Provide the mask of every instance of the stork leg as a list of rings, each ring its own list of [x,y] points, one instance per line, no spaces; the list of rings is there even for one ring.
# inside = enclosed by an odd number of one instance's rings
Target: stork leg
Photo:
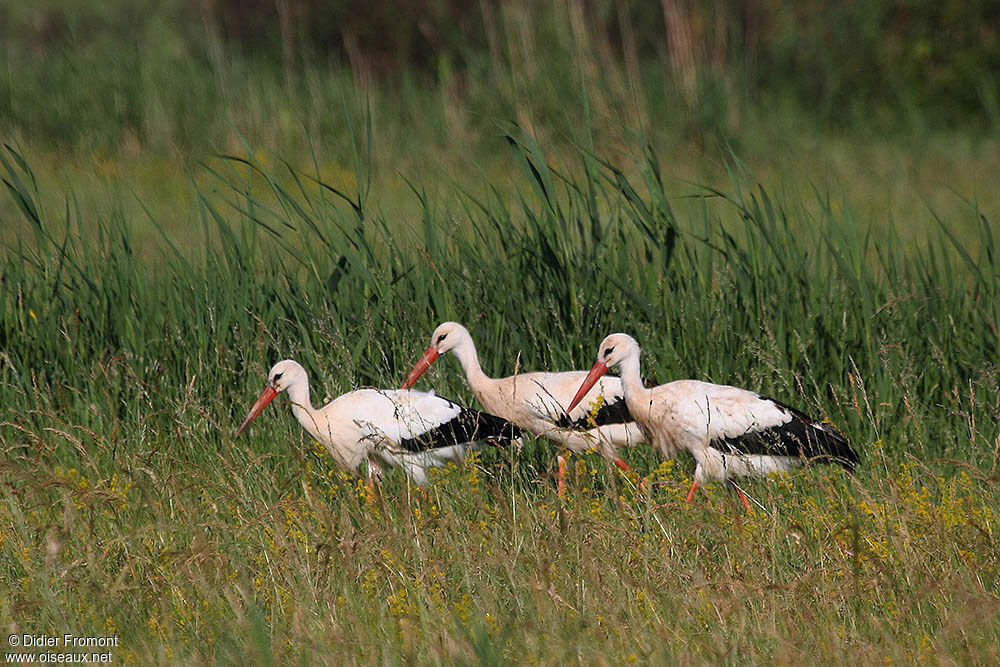
[[[367,493],[366,498],[368,502],[372,502],[374,500],[376,487],[382,480],[382,474],[381,469],[377,466],[369,459],[368,461],[368,468]]]
[[[730,483],[736,492],[739,498],[743,504],[746,509],[748,513],[752,513],[752,509],[748,499],[745,493],[738,487],[734,481],[730,480]]]
[[[693,500],[695,492],[698,486],[697,480],[694,480],[687,496],[686,502],[690,504]]]
[[[616,465],[625,476],[629,480],[627,473],[631,473],[633,469],[621,458],[616,456],[613,460],[614,465]],[[651,478],[651,475],[646,477],[638,478],[637,492],[641,494],[645,492],[649,486],[649,482]]]
[[[651,480],[653,476],[652,474],[646,476],[639,479],[637,491],[638,490],[639,495],[645,493],[651,489]]]
[[[558,464],[557,485],[557,495],[560,499],[564,497],[565,489],[566,460],[560,453],[557,457]]]

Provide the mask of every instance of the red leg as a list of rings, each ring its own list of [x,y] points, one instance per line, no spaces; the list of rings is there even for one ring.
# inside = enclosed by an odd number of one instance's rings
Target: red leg
[[[696,479],[692,484],[691,488],[687,497],[687,502],[690,503],[693,501],[693,498],[698,485]]]
[[[652,474],[647,476],[640,479],[638,486],[638,491],[640,494],[645,493],[651,488],[651,484]]]
[[[628,473],[632,471],[632,469],[624,460],[617,456],[612,462],[624,473]],[[640,493],[644,493],[648,485],[650,476],[643,478],[639,478],[637,491]]]
[[[748,513],[752,513],[752,509],[748,499],[746,495],[735,483],[730,480],[730,482],[747,511]]]
[[[375,498],[375,493],[379,484],[383,481],[383,475],[381,470],[375,463],[368,459],[368,476],[366,492],[366,500],[369,502],[373,502]]]

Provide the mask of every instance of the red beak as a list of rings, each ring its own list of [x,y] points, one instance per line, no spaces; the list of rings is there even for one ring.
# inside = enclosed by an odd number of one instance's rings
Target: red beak
[[[417,380],[434,362],[441,354],[434,345],[428,347],[410,372],[405,381],[401,386],[402,389],[410,389]]]
[[[608,367],[606,363],[602,361],[596,361],[583,383],[566,410],[567,414],[573,410],[580,402],[587,393],[607,371]]]
[[[255,403],[252,407],[244,421],[236,433],[237,438],[249,425],[279,393],[269,385],[262,392]]]

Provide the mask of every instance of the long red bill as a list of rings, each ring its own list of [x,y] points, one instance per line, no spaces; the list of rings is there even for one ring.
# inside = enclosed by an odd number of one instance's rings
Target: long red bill
[[[410,372],[405,381],[401,386],[402,389],[410,389],[420,376],[432,365],[441,354],[434,345],[428,347]]]
[[[269,385],[262,392],[255,403],[250,410],[244,421],[236,433],[237,438],[249,425],[279,393]]]
[[[606,363],[602,361],[596,361],[583,383],[566,410],[567,414],[573,410],[581,401],[586,394],[607,371],[608,367]]]

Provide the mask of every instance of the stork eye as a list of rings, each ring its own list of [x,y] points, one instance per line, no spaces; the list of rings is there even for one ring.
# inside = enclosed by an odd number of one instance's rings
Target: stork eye
[[[605,358],[611,355],[614,350],[614,346],[610,347],[609,347],[604,350],[603,355]]]
[[[283,372],[274,375],[272,379],[272,382],[276,382],[281,379],[282,375],[283,377]]]
[[[447,334],[441,334],[436,340],[436,344],[439,344],[444,341],[447,336]]]

